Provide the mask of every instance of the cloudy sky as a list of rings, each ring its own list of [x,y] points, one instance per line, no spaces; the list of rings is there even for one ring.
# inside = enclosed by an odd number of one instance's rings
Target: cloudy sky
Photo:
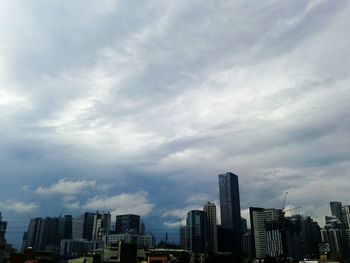
[[[287,207],[300,206],[303,214],[312,216],[323,224],[322,218],[329,213],[329,202],[335,199],[349,205],[350,132],[350,36],[347,32],[350,25],[350,4],[347,0],[309,1],[300,0],[288,1],[202,1],[190,0],[167,1],[105,0],[95,1],[71,0],[1,0],[0,7],[0,210],[9,224],[7,237],[9,241],[18,244],[30,218],[36,216],[78,215],[84,211],[110,211],[114,214],[135,213],[143,216],[148,230],[160,235],[168,231],[175,236],[178,218],[183,218],[188,210],[201,207],[206,201],[218,201],[218,174],[230,171],[239,174],[242,215],[246,216],[248,206],[281,208],[284,194],[288,190]]]

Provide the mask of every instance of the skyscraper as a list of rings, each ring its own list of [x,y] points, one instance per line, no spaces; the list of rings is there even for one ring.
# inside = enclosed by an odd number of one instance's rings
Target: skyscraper
[[[200,210],[191,210],[191,211],[187,213],[186,224],[186,249],[191,251],[193,252],[200,253],[205,251],[205,236],[206,238],[205,229],[205,212]]]
[[[240,202],[239,191],[238,176],[230,172],[225,173],[227,174],[219,174],[219,186],[220,198],[221,220],[221,229],[227,229],[231,237],[229,241],[230,245],[230,251],[237,255],[242,253],[242,230],[241,219]]]
[[[218,250],[218,246],[217,248],[218,243],[217,236],[217,221],[216,216],[217,218],[216,211],[216,205],[213,203],[208,202],[208,203],[204,205],[203,209],[205,213],[206,221],[206,249],[209,251],[213,252],[217,252]]]

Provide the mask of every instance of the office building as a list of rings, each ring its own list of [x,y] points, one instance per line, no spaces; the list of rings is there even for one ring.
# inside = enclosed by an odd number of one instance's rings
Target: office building
[[[5,235],[7,226],[7,222],[2,220],[2,216],[0,212],[0,240],[5,240]]]
[[[99,213],[97,212],[94,216],[93,227],[92,232],[92,236],[93,240],[102,240],[102,239],[104,235],[108,235],[110,231],[111,219],[111,215],[108,211],[108,213]]]
[[[301,240],[301,250],[304,257],[309,258],[314,258],[318,256],[319,254],[319,243],[321,243],[321,237],[320,228],[317,222],[314,222],[312,218],[308,217],[305,217],[301,215],[294,215],[289,218],[292,223],[297,226],[300,232]]]
[[[77,240],[83,239],[86,240],[92,240],[93,238],[93,231],[94,223],[95,213],[85,212],[84,214],[79,217],[73,218],[72,221],[72,239]]]
[[[284,217],[282,210],[280,209],[269,208],[269,209],[254,207],[249,207],[251,227],[252,237],[252,246],[253,252],[255,257],[260,259],[265,257],[267,254],[267,233],[264,225],[268,222],[277,221]]]
[[[337,201],[334,201],[330,202],[331,215],[337,217],[341,223],[342,221],[343,223],[342,216],[342,203]]]
[[[117,215],[116,218],[115,233],[117,234],[132,233],[139,234],[140,232],[140,228],[139,230],[140,224],[140,215],[126,214],[124,215]]]
[[[287,219],[281,218],[279,220],[266,222],[265,226],[266,234],[266,241],[267,245],[266,254],[272,257],[282,257],[287,258],[302,259],[301,238],[300,231],[297,225]]]
[[[205,215],[204,211],[198,210],[191,210],[191,211],[187,213],[186,224],[186,249],[193,252],[197,253],[201,253],[205,251],[205,236],[206,238],[205,227],[206,223],[205,222]]]
[[[203,209],[205,213],[206,229],[206,251],[215,252],[219,251],[218,250],[217,228],[217,220],[216,209],[216,205],[213,203],[208,202],[208,203],[204,205]]]
[[[227,240],[229,243],[230,251],[237,255],[242,254],[242,228],[241,217],[240,202],[239,191],[238,176],[232,173],[228,172],[227,173],[219,175],[219,183],[220,201],[221,223],[221,228],[231,232],[232,240]]]
[[[342,208],[342,217],[344,225],[346,229],[350,229],[350,205],[348,205],[343,207]]]

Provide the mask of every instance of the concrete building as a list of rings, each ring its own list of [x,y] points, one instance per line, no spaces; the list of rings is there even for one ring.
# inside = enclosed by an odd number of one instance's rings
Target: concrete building
[[[249,208],[250,213],[250,217],[252,237],[252,245],[254,256],[257,258],[264,258],[267,254],[267,233],[265,227],[266,222],[278,221],[279,219],[284,217],[283,213],[281,209],[267,208],[269,209],[254,207]]]
[[[343,207],[342,208],[342,217],[344,225],[346,229],[350,229],[350,205],[348,205]]]
[[[95,240],[102,240],[102,239],[104,235],[108,235],[110,232],[111,219],[111,215],[108,211],[108,213],[99,213],[97,212],[94,216],[93,226],[92,231],[92,239]]]
[[[342,221],[343,223],[342,216],[342,203],[338,201],[334,201],[330,202],[331,215],[337,217],[341,223]]]
[[[216,205],[213,203],[208,202],[208,203],[204,205],[203,209],[205,213],[206,231],[206,251],[216,252],[218,251],[218,247],[217,226],[217,222]]]
[[[336,252],[341,254],[343,253],[342,244],[342,234],[341,230],[333,228],[324,228],[322,229],[321,230],[321,234],[322,242],[324,243],[328,243],[330,248],[330,252]]]
[[[86,254],[96,250],[103,249],[104,247],[104,242],[100,240],[92,240],[88,241],[86,240],[82,240],[62,239],[60,243],[60,255],[64,257],[77,256],[85,255]]]
[[[239,189],[238,176],[230,172],[223,174],[219,174],[219,185],[220,203],[221,221],[221,225],[222,229],[229,229],[231,233],[232,239],[227,241],[229,242],[230,251],[237,255],[242,254],[242,230],[241,217],[240,202]]]
[[[266,222],[265,226],[266,232],[266,237],[267,247],[266,254],[272,257],[288,257],[296,259],[302,259],[301,239],[300,230],[297,225],[287,219],[281,218],[279,220],[275,221]]]
[[[81,239],[88,240],[92,240],[93,238],[93,229],[94,223],[95,213],[85,212],[84,214],[79,217],[73,218],[72,221],[72,239],[78,240]]]
[[[254,257],[254,254],[252,248],[252,235],[251,230],[247,230],[245,234],[243,236],[243,254],[245,257],[252,258]]]

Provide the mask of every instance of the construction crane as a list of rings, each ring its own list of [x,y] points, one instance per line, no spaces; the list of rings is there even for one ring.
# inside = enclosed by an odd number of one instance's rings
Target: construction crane
[[[293,207],[288,209],[284,209],[287,207],[285,207],[286,203],[286,199],[287,199],[288,192],[286,192],[284,196],[283,204],[282,207],[282,211],[284,215],[286,212],[290,212],[296,210],[303,209],[299,206],[300,207]]]
[[[282,211],[284,211],[285,207],[286,200],[288,193],[289,192],[286,192],[284,198],[282,206]]]

